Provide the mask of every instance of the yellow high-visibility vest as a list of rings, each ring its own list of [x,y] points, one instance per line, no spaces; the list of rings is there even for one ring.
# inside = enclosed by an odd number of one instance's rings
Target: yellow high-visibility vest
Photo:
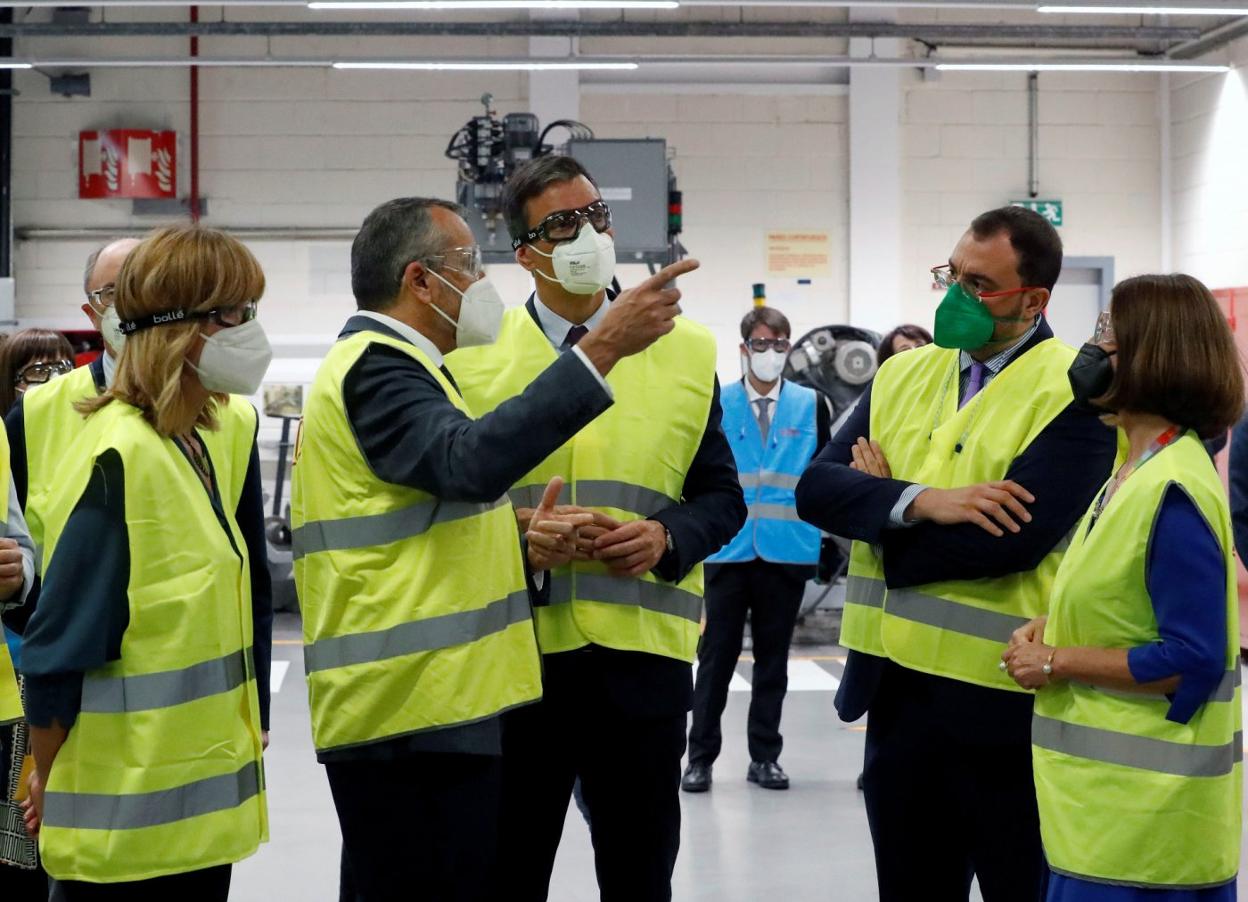
[[[506,497],[485,504],[445,501],[416,489],[385,482],[373,473],[354,436],[344,403],[343,381],[356,361],[373,345],[386,345],[408,354],[430,372],[456,407],[468,414],[468,408],[435,364],[414,345],[370,330],[337,341],[318,371],[307,400],[292,479],[292,517],[295,579],[301,606],[314,744],[318,750],[338,749],[479,721],[541,697],[541,675],[515,515]]]
[[[679,317],[674,330],[642,353],[619,361],[607,377],[616,403],[516,484],[509,494],[515,507],[536,507],[549,480],[558,475],[567,481],[560,502],[601,511],[623,522],[645,518],[680,503],[685,478],[703,436],[713,396],[716,350],[714,339],[705,328]],[[696,654],[703,600],[703,575],[701,563],[678,583],[664,582],[650,572],[635,580],[612,576],[603,562],[577,562],[551,572],[550,604],[536,609],[539,644],[543,653],[563,652],[592,644],[692,661]],[[525,307],[508,309],[498,341],[492,346],[456,350],[446,360],[470,407],[480,416],[521,392],[557,358],[557,353]]]
[[[930,345],[890,358],[877,374],[871,393],[870,436],[880,443],[895,478],[943,490],[1003,479],[1011,464],[1073,399],[1067,372],[1076,351],[1053,338],[1029,348],[959,410],[959,351]],[[866,542],[853,543],[841,640],[849,649],[890,658],[908,668],[992,688],[1023,692],[998,666],[1001,652],[1013,631],[1047,610],[1049,591],[1061,557],[1061,546],[1049,553],[1035,570],[994,578],[947,581],[886,592],[879,553]]]
[[[1192,499],[1222,547],[1226,559],[1225,600],[1227,631],[1224,678],[1210,700],[1184,725],[1165,719],[1171,702],[1164,696],[1117,691],[1069,681],[1052,682],[1037,693],[1032,729],[1034,772],[1046,858],[1055,871],[1092,881],[1160,889],[1191,889],[1221,885],[1235,879],[1240,858],[1242,803],[1242,734],[1237,585],[1228,503],[1219,478],[1201,442],[1191,432],[1164,449],[1128,477],[1091,529],[1091,510],[1079,526],[1056,577],[1044,640],[1048,645],[1129,649],[1159,641],[1158,625],[1147,588],[1146,570],[1153,529],[1167,489],[1176,484]]]
[[[259,710],[252,653],[252,617],[247,547],[231,509],[218,513],[194,468],[174,442],[153,431],[137,408],[115,401],[87,419],[77,453],[62,458],[62,485],[45,506],[48,564],[56,560],[57,542],[101,454],[114,450],[121,458],[129,549],[129,623],[122,639],[120,658],[84,675],[80,712],[48,775],[40,846],[44,867],[56,879],[106,883],[142,880],[235,862],[253,853],[268,836]]]

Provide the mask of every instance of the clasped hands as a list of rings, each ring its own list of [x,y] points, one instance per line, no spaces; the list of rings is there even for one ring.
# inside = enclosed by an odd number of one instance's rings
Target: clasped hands
[[[1003,668],[1016,683],[1025,689],[1034,690],[1045,686],[1055,678],[1050,665],[1050,673],[1045,673],[1045,666],[1052,664],[1056,649],[1043,643],[1043,638],[1047,617],[1042,616],[1032,620],[1012,633],[1008,646],[1001,656]]]
[[[640,519],[622,523],[609,515],[573,505],[557,504],[565,480],[556,476],[548,484],[537,508],[516,508],[516,515],[521,530],[526,537],[529,563],[533,570],[547,570],[566,565],[572,561],[603,561],[613,576],[638,577],[655,567],[666,550],[666,530],[658,521]]]

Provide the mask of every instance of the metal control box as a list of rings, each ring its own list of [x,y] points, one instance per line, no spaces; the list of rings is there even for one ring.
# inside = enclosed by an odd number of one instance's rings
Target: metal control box
[[[603,198],[610,206],[613,218],[617,259],[620,263],[641,262],[666,263],[669,251],[668,223],[669,185],[666,143],[664,139],[570,140],[566,153],[582,163],[593,177]]]

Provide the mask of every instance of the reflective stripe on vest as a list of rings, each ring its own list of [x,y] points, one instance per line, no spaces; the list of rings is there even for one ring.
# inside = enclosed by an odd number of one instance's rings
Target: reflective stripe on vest
[[[470,643],[504,631],[513,624],[528,622],[532,616],[527,590],[514,593],[480,608],[457,612],[406,623],[381,631],[326,638],[305,647],[305,666],[308,673],[378,661]]]
[[[136,408],[116,400],[89,416],[76,439],[76,452],[59,459],[60,488],[45,505],[48,568],[57,568],[59,540],[102,455],[117,454],[125,475],[123,496],[129,552],[128,621],[118,659],[84,673],[81,710],[47,776],[46,805],[40,840],[43,865],[55,879],[106,883],[146,880],[242,860],[268,838],[268,825],[261,758],[261,725],[251,649],[253,617],[247,547],[231,509],[216,507],[190,462],[172,441],[157,434]]]
[[[434,525],[480,516],[508,503],[505,498],[488,504],[461,502],[447,502],[436,499],[415,504],[386,513],[306,523],[292,531],[293,556],[297,559],[309,554],[333,550],[342,550],[384,545],[427,533]]]
[[[1063,681],[1045,686],[1036,696],[1032,731],[1034,775],[1046,857],[1054,869],[1089,881],[1163,889],[1193,889],[1223,885],[1236,877],[1240,854],[1243,743],[1239,653],[1238,600],[1229,511],[1222,483],[1200,441],[1190,432],[1161,451],[1123,482],[1093,528],[1088,514],[1076,529],[1056,579],[1044,641],[1051,646],[1128,649],[1155,644],[1160,638],[1147,575],[1155,523],[1169,492],[1183,492],[1195,506],[1223,550],[1226,624],[1225,673],[1207,701],[1183,724],[1169,720],[1171,700],[1155,693],[1134,693]],[[1193,605],[1212,601],[1193,597]]]
[[[123,831],[173,824],[192,818],[234,809],[260,794],[263,784],[260,766],[254,763],[246,765],[235,773],[206,778],[164,790],[123,795],[86,794],[48,791],[45,796],[44,823],[49,827],[80,830]]]
[[[127,676],[106,676],[95,674],[84,676],[81,697],[81,711],[93,713],[115,713],[145,711],[175,706],[229,691],[246,683],[255,666],[249,666],[251,652],[250,648],[176,670]]]
[[[351,748],[412,734],[478,722],[540,697],[540,666],[514,510],[506,497],[490,503],[452,502],[379,479],[368,464],[349,424],[342,387],[346,375],[371,345],[384,345],[408,355],[440,385],[451,405],[470,416],[467,406],[436,365],[414,345],[379,332],[365,331],[338,340],[319,369],[308,397],[293,473],[291,514],[295,549],[295,577],[301,605],[314,743],[318,750]]]
[[[716,349],[713,338],[701,327],[678,317],[675,330],[642,353],[621,361],[607,377],[616,402],[563,446],[518,481],[508,494],[516,508],[535,508],[552,476],[566,480],[558,503],[587,507],[623,521],[650,517],[679,504],[688,469],[701,442],[713,398]],[[689,661],[695,658],[702,601],[702,569],[700,564],[675,586],[648,573],[635,580],[610,576],[601,562],[577,562],[549,573],[549,604],[535,608],[539,646],[546,653],[568,651],[592,643],[616,649],[638,651]],[[512,308],[506,312],[499,340],[493,346],[461,349],[449,354],[446,362],[473,413],[484,415],[521,392],[560,357],[525,308]]]
[[[1073,400],[1067,372],[1076,352],[1053,338],[1031,347],[1015,359],[965,406],[958,407],[960,352],[930,345],[888,360],[877,375],[871,394],[870,435],[881,444],[895,479],[942,489],[1002,480],[1012,464]],[[945,581],[886,593],[882,610],[856,607],[849,626],[858,632],[851,641],[869,651],[874,647],[905,667],[982,686],[1016,692],[1024,691],[998,668],[1001,653],[1013,630],[1046,611],[1050,587],[1061,557],[1061,547],[1052,549],[1035,570],[996,578]],[[883,575],[872,550],[856,542],[851,554],[851,575],[872,578]],[[879,640],[868,633],[878,622]]]

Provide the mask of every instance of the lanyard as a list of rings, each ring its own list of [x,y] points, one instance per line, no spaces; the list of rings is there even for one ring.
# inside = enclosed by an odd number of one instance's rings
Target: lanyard
[[[1097,522],[1108,502],[1129,476],[1141,468],[1162,450],[1177,439],[1183,433],[1178,426],[1171,426],[1153,441],[1133,466],[1128,467],[1124,464],[1110,483],[1101,494],[1094,510],[1089,528]]]

